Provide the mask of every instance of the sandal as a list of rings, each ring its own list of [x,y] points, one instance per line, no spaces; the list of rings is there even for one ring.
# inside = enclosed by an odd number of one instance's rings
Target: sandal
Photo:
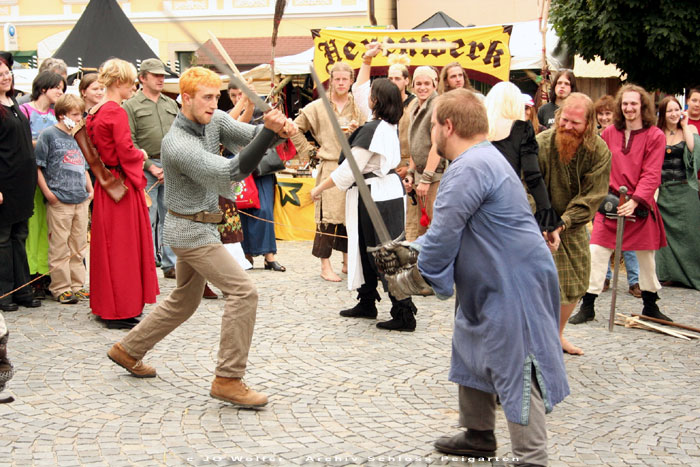
[[[266,259],[264,262],[264,269],[268,270],[272,270],[282,272],[286,271],[286,268],[283,266],[277,261],[268,262]]]

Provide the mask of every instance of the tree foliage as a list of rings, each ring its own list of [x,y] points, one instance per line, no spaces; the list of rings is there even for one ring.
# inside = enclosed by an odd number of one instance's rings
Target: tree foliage
[[[681,93],[685,87],[700,84],[700,0],[553,0],[550,12],[550,20],[560,38],[573,53],[577,53],[587,60],[592,60],[597,54],[604,62],[615,64],[627,74],[627,80],[638,84],[649,90],[660,90],[670,93]]]

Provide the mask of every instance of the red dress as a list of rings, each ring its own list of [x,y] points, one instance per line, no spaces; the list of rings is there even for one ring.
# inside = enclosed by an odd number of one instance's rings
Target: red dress
[[[90,305],[93,313],[104,319],[127,319],[140,315],[145,303],[155,303],[159,289],[155,266],[152,235],[149,214],[144,195],[146,179],[143,173],[143,153],[134,147],[131,137],[127,114],[117,103],[110,101],[102,106],[96,114],[87,116],[87,132],[106,166],[120,166],[126,178],[124,182],[128,189],[126,195],[116,204],[97,182],[95,185],[93,207],[90,253]],[[118,177],[117,169],[109,169]]]
[[[656,126],[632,131],[627,146],[624,145],[625,134],[611,125],[601,134],[612,154],[612,161],[609,188],[617,193],[621,185],[628,187],[628,196],[637,201],[640,207],[644,207],[650,210],[649,215],[645,218],[636,217],[635,222],[625,222],[622,250],[626,251],[647,250],[657,250],[667,245],[663,222],[654,195],[661,182],[661,172],[666,144],[665,134]],[[596,213],[590,242],[611,249],[615,249],[617,221],[613,219],[607,219],[600,213]]]

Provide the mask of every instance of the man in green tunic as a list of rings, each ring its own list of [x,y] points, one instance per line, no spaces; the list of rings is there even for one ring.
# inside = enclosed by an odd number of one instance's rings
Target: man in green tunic
[[[593,218],[599,206],[607,193],[611,163],[611,154],[606,144],[595,132],[595,112],[592,100],[582,93],[571,93],[557,113],[553,127],[537,136],[539,147],[539,164],[552,206],[561,218],[561,225],[554,231],[545,235],[558,270],[561,306],[559,331],[563,350],[571,354],[582,355],[583,351],[569,342],[563,335],[565,325],[579,300],[585,293],[588,286],[590,269],[589,235],[585,227]]]

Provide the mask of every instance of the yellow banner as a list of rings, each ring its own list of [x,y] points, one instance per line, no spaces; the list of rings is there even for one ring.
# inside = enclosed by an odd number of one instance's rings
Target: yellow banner
[[[316,226],[314,216],[315,208],[309,192],[315,187],[315,178],[286,178],[278,177],[274,208],[275,230],[276,239],[287,240],[313,240]]]
[[[412,30],[342,29],[330,29],[312,30],[314,41],[314,67],[320,78],[325,82],[329,77],[329,71],[333,64],[340,61],[348,62],[355,70],[361,66],[366,44],[374,41],[405,44],[426,43],[439,45],[453,43],[457,47],[453,49],[421,50],[411,50],[389,49],[389,53],[403,53],[409,55],[411,67],[426,65],[441,67],[455,61],[459,62],[468,71],[470,78],[492,84],[509,79],[510,63],[511,58],[509,49],[510,33],[513,26],[492,26],[479,28]],[[383,54],[373,59],[372,66],[388,66],[387,58]]]

